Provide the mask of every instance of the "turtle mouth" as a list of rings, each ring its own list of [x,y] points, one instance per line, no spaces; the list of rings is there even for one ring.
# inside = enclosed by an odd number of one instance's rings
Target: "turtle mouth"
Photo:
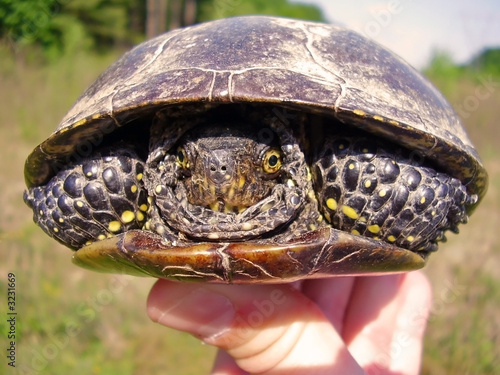
[[[184,182],[186,189],[188,201],[193,205],[203,206],[214,211],[222,213],[230,213],[239,214],[257,203],[271,194],[273,186],[280,182],[276,180],[261,181],[242,174],[239,174],[227,179],[224,184],[218,184],[214,183],[206,177],[199,180],[192,178]]]
[[[301,210],[304,202],[300,188],[279,184],[274,187],[269,195],[258,202],[248,207],[242,206],[232,206],[220,200],[215,201],[210,207],[193,204],[186,199],[186,188],[182,183],[174,187],[168,186],[156,195],[156,200],[161,216],[166,224],[188,237],[198,239],[218,241],[222,240],[243,241],[261,236],[278,229],[295,218]]]

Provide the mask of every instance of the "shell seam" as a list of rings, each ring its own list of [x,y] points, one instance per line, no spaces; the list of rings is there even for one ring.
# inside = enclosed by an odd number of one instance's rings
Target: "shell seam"
[[[337,113],[339,106],[340,101],[345,95],[347,90],[346,86],[347,84],[346,80],[341,77],[336,73],[327,68],[318,58],[313,51],[312,45],[313,39],[311,38],[311,34],[306,28],[304,24],[299,27],[303,32],[306,38],[305,46],[309,54],[315,63],[323,69],[333,75],[341,81],[340,86],[341,90],[340,94],[336,100],[334,104],[334,109]]]

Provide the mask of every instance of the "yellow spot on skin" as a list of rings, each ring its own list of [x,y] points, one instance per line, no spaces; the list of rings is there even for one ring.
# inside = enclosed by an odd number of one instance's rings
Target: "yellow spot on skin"
[[[420,203],[423,204],[425,203],[426,199],[427,198],[423,197],[420,199]]]
[[[323,220],[323,216],[319,215],[317,219],[317,222],[321,223]]]
[[[135,214],[131,211],[127,210],[128,211],[124,211],[121,216],[121,219],[123,223],[128,223],[132,222],[135,218]]]
[[[76,204],[78,207],[83,207],[83,202],[79,201],[77,201]]]
[[[360,216],[359,215],[352,207],[344,205],[343,207],[342,205],[342,212],[348,217],[352,219],[356,219]]]
[[[354,229],[350,232],[355,235],[360,235],[360,232],[358,230]]]
[[[327,198],[326,204],[328,208],[334,211],[337,209],[337,201],[335,199],[331,198],[329,198],[328,200]]]
[[[387,237],[387,240],[390,242],[395,242],[396,240],[395,236],[391,235]]]
[[[147,204],[143,204],[139,206],[139,209],[144,212],[146,212],[148,210],[148,206]]]
[[[343,150],[345,147],[345,145],[343,144],[341,144],[338,146],[339,150]]]
[[[310,171],[309,167],[307,167],[307,181],[311,181],[312,179],[312,175]]]
[[[140,173],[138,175],[137,173],[136,179],[140,181],[141,179],[142,181],[143,176],[143,175],[144,174]]]
[[[369,150],[367,148],[363,148],[362,151],[364,153],[368,153]]]
[[[389,123],[393,125],[398,126],[399,124],[399,122],[394,120],[390,120]]]
[[[93,243],[90,241],[88,241],[84,244],[87,246]]]
[[[314,191],[312,190],[308,190],[307,195],[310,200],[316,201],[316,197]]]
[[[373,118],[374,119],[378,121],[384,121],[384,118],[380,116],[376,115],[374,115]]]
[[[287,181],[287,185],[288,187],[292,187],[296,186],[294,181],[292,179],[288,179]]]
[[[314,224],[310,224],[309,226],[310,230],[316,230],[317,228],[318,227]]]
[[[217,201],[215,202],[210,204],[209,206],[211,210],[215,211],[219,211],[219,202]]]
[[[359,220],[361,222],[367,222],[367,218],[365,217],[360,217]]]
[[[106,236],[103,234],[102,234],[98,236],[98,240],[102,240],[106,239]]]
[[[265,205],[261,207],[260,211],[262,212],[266,212],[273,207],[273,204],[272,203],[269,203],[265,204]]]
[[[242,229],[245,230],[249,230],[253,229],[253,225],[247,222],[246,222],[242,225]]]
[[[369,180],[365,180],[364,185],[367,189],[368,188],[371,186],[371,181]]]
[[[240,189],[244,186],[245,182],[246,182],[245,177],[241,176],[238,182],[238,186]]]
[[[380,197],[384,197],[386,194],[388,192],[384,189],[379,191],[379,195]]]
[[[53,231],[57,233],[58,231],[59,233],[59,230],[56,226],[55,228],[54,226]]]
[[[355,114],[359,116],[364,116],[367,114],[363,111],[364,110],[356,109],[352,112]]]
[[[92,176],[92,172],[90,171],[86,173],[86,176],[91,177]]]
[[[375,225],[371,225],[366,228],[372,233],[375,234],[379,232],[380,231],[380,227],[378,225],[374,224]]]
[[[132,193],[136,193],[137,191],[137,187],[136,185],[132,185],[131,188],[130,187]]]
[[[352,170],[353,168],[354,170],[355,166],[352,162],[351,164],[349,164],[348,168]]]
[[[59,220],[58,220],[61,224],[62,222],[63,224],[64,220],[63,218],[59,218]]]
[[[219,237],[217,234],[213,233],[209,233],[207,237],[210,239],[218,239]]]
[[[144,219],[144,214],[141,213],[143,212],[137,212],[136,215],[138,221],[143,221]]]
[[[114,232],[115,232],[119,231],[121,227],[121,223],[118,221],[111,221],[108,225],[108,227],[109,231]]]
[[[414,237],[412,236],[408,236],[407,238],[408,242],[413,242],[414,241]]]
[[[39,210],[39,214],[42,215],[43,215],[43,210]]]
[[[432,211],[431,214],[433,216],[437,215],[436,214],[436,211]]]
[[[162,186],[161,185],[157,185],[155,189],[156,194],[157,193],[161,193],[162,189]]]
[[[231,199],[234,197],[235,193],[235,191],[234,186],[231,186],[228,193],[228,198]]]

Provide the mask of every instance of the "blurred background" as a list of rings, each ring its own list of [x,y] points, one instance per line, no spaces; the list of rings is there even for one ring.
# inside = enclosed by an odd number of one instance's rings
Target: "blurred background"
[[[6,299],[7,274],[12,271],[16,276],[17,346],[16,369],[9,368],[4,354],[0,363],[0,374],[200,374],[209,372],[215,351],[190,336],[154,325],[146,316],[145,301],[153,280],[93,273],[72,266],[70,251],[49,238],[32,223],[31,212],[22,202],[24,159],[33,148],[51,133],[74,100],[108,65],[131,46],[166,30],[212,19],[243,14],[270,14],[329,22],[338,22],[380,42],[414,64],[440,88],[460,114],[490,174],[490,187],[484,201],[458,236],[453,235],[430,260],[424,271],[433,283],[434,303],[426,336],[422,374],[500,374],[500,240],[497,232],[500,221],[500,133],[496,129],[500,116],[500,2],[493,0],[464,1],[440,0],[367,0],[352,2],[336,0],[312,0],[302,2],[279,0],[0,0],[0,283]],[[0,301],[0,334],[3,354],[7,346],[6,301]]]

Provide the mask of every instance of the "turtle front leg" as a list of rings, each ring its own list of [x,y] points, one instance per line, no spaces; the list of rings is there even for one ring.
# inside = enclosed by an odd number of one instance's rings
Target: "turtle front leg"
[[[384,143],[364,137],[340,136],[326,141],[313,166],[314,181],[320,208],[325,218],[335,228],[355,234],[383,240],[399,247],[426,254],[437,249],[437,242],[445,239],[444,232],[450,230],[457,232],[459,224],[467,221],[467,207],[475,202],[478,197],[469,195],[460,181],[443,173],[438,172],[430,166],[412,160],[410,152],[389,143]]]
[[[128,230],[141,228],[146,221],[149,208],[148,195],[142,180],[144,168],[144,164],[132,150],[122,149],[122,150],[94,155],[59,172],[46,185],[31,188],[25,191],[24,197],[25,203],[33,209],[33,220],[38,225],[50,236],[72,249],[78,249],[86,244],[106,238]]]

